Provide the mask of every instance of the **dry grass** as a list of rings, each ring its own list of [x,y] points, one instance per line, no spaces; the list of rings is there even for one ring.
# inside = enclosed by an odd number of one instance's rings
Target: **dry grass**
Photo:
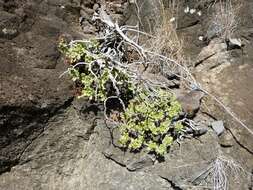
[[[198,177],[194,179],[194,181],[199,179],[204,183],[210,183],[212,187],[213,190],[227,190],[229,189],[229,185],[232,179],[238,181],[239,181],[244,177],[246,177],[250,174],[246,171],[237,163],[231,158],[230,158],[220,155],[210,164],[206,170],[207,171],[202,172]],[[211,181],[208,180],[206,181],[207,177],[211,179]]]
[[[176,30],[177,26],[177,20],[178,6],[177,1],[173,0],[172,1],[168,1],[170,2],[165,6],[161,1],[160,19],[157,19],[157,21],[155,25],[153,34],[155,38],[150,39],[148,43],[149,45],[149,49],[154,52],[158,54],[163,55],[171,59],[176,60],[181,65],[184,61],[183,44],[183,40],[179,38],[179,37]],[[152,64],[150,64],[153,72],[156,72],[167,73],[169,68],[170,72],[171,71],[176,69],[174,64],[166,64],[159,62],[161,61],[156,60],[156,57],[154,57],[154,60],[151,60]]]
[[[233,160],[231,159],[229,159],[223,156],[220,156],[214,161],[211,174],[213,179],[213,189],[216,190],[224,190],[228,189],[229,183],[228,178],[229,180],[229,176],[233,176],[234,178],[238,178],[243,171],[243,168]]]
[[[220,0],[216,0],[216,4],[213,6],[214,10],[213,16],[212,23],[211,25],[215,27],[213,29],[217,36],[225,40],[226,40],[233,37],[237,29],[239,23],[238,14],[240,9],[240,5],[234,5],[232,1],[233,0],[228,0],[224,1]]]

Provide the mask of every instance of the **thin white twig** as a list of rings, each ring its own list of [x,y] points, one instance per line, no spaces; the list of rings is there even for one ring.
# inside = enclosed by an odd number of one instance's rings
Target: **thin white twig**
[[[253,135],[253,131],[240,120],[230,109],[221,102],[218,98],[211,94],[207,91],[201,88],[201,92],[202,91],[206,94],[208,95],[220,105],[224,110],[242,126],[250,133]]]
[[[70,72],[70,70],[80,65],[87,65],[89,64],[84,62],[80,62],[72,66],[62,73],[59,77],[60,78],[64,76],[66,74]]]

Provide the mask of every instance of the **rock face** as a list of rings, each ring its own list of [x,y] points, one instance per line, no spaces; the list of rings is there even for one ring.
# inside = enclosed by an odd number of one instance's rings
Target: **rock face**
[[[61,34],[67,34],[81,37],[77,29],[78,22],[72,22],[79,16],[63,7],[72,7],[75,11],[75,6],[68,1],[50,1],[50,3],[46,1],[12,1],[1,3],[0,14],[0,54],[1,58],[0,63],[0,158],[0,173],[8,169],[11,165],[15,164],[26,147],[42,132],[47,120],[59,110],[68,106],[72,98],[71,85],[66,78],[59,79],[59,76],[66,68],[65,64],[61,64],[60,55],[57,49],[57,40]]]
[[[190,140],[182,143],[180,148],[176,145],[171,149],[172,154],[167,157],[165,162],[154,164],[146,160],[146,165],[140,165],[133,164],[139,157],[142,161],[145,160],[141,155],[135,155],[132,153],[125,153],[112,145],[111,131],[107,128],[102,120],[98,119],[95,123],[96,126],[87,141],[85,135],[90,127],[92,121],[88,122],[81,119],[81,118],[73,108],[68,108],[64,113],[50,119],[43,133],[27,147],[20,159],[20,164],[12,168],[11,172],[0,175],[1,182],[0,189],[17,189],[26,190],[30,189],[55,190],[65,190],[71,189],[75,190],[86,189],[92,190],[109,189],[115,190],[120,189],[128,190],[145,189],[154,190],[173,189],[173,186],[183,186],[189,184],[194,176],[205,170],[209,163],[214,159],[219,148],[218,143],[212,146],[208,144],[210,141],[215,141],[215,137],[211,133],[201,138],[201,142],[197,140],[193,141]],[[191,149],[191,154],[186,157],[184,152]],[[134,167],[138,167],[138,172],[131,172]],[[180,171],[177,167],[181,167]]]
[[[252,45],[252,31],[253,25],[252,18],[253,2],[249,1],[243,1],[242,10],[238,15],[239,18],[243,18],[240,23],[239,27],[237,29],[237,39],[242,43],[235,46],[231,46],[231,39],[227,43],[214,39],[204,48],[202,49],[197,58],[196,73],[198,80],[207,91],[217,97],[227,108],[227,109],[232,111],[234,115],[247,125],[247,126],[251,131],[253,130],[252,123],[253,123],[252,116],[252,86],[249,82],[253,80],[252,53],[253,48]],[[224,122],[224,127],[229,130],[225,132],[219,137],[219,142],[222,147],[224,152],[234,158],[239,162],[243,164],[245,168],[253,168],[252,161],[252,147],[253,141],[250,132],[241,125],[213,100],[208,100],[206,104],[209,113],[211,113],[217,118],[223,118]]]
[[[179,189],[206,189],[205,181],[211,181],[210,176],[201,176],[220,154],[231,156],[249,171],[253,168],[252,161],[252,137],[242,129],[232,127],[217,138],[212,130],[205,130],[206,134],[202,136],[183,140],[173,145],[163,161],[157,161],[152,156],[142,152],[136,154],[120,149],[117,143],[118,132],[116,127],[104,122],[102,110],[99,105],[93,105],[73,98],[71,83],[67,77],[59,78],[60,74],[67,69],[57,49],[57,43],[59,36],[64,35],[70,38],[81,38],[92,35],[95,31],[91,18],[92,14],[100,6],[99,1],[93,0],[0,0],[0,139],[0,189],[7,190],[38,190],[102,190],[135,190],[144,189],[148,190]],[[180,20],[178,27],[178,32],[189,37],[193,43],[187,45],[193,58],[197,57],[196,75],[208,90],[218,92],[217,96],[223,96],[225,100],[251,126],[253,120],[247,116],[252,114],[252,63],[251,46],[253,30],[252,15],[253,3],[245,0],[245,11],[241,17],[246,18],[241,33],[243,37],[242,44],[246,43],[243,56],[244,64],[240,63],[241,57],[238,59],[241,49],[227,51],[226,43],[213,39],[208,45],[198,41],[198,35],[203,35],[208,18],[180,13]],[[185,106],[185,110],[195,114],[199,107],[203,94],[191,92],[180,98]],[[115,1],[107,0],[107,5],[113,12],[113,17],[122,21],[122,13],[127,20],[129,12],[126,11],[127,1],[123,0]],[[231,175],[229,187],[233,190],[251,188],[247,178],[243,174],[239,179]],[[151,12],[156,15],[152,7],[157,7],[156,1],[147,0],[141,8],[141,17],[145,17]],[[204,15],[207,11],[204,5],[194,1],[182,1],[182,10],[187,6],[201,10]],[[206,104],[216,117],[224,116],[225,128],[230,128],[228,124],[231,119],[225,117],[223,112],[217,111],[210,102]],[[195,119],[205,126],[209,126],[210,118],[202,114],[198,114]],[[239,97],[236,102],[230,101],[231,97]],[[143,27],[147,29],[149,21],[145,21]],[[211,1],[203,1],[208,5]],[[130,7],[135,10],[134,3]],[[146,17],[151,20],[155,17]],[[203,113],[207,111],[200,108]]]

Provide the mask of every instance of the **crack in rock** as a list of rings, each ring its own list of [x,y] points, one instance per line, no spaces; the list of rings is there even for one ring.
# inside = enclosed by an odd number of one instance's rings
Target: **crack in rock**
[[[106,159],[110,160],[119,165],[122,167],[126,167],[126,165],[122,163],[117,161],[117,160],[113,158],[111,154],[104,152],[102,152],[102,153]]]
[[[166,181],[170,184],[172,189],[175,190],[184,190],[174,182],[171,180],[162,176],[158,176],[161,178]]]

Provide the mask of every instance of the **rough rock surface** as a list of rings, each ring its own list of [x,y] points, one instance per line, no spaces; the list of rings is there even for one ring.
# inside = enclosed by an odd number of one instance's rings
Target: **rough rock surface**
[[[249,1],[243,1],[242,10],[238,16],[238,17],[243,18],[237,30],[238,39],[242,41],[243,46],[239,50],[238,48],[234,49],[226,48],[226,43],[219,42],[215,39],[210,42],[208,46],[202,49],[198,56],[198,65],[196,65],[197,71],[196,75],[203,87],[210,93],[217,97],[221,101],[222,101],[227,108],[232,111],[234,115],[247,125],[247,127],[253,132],[252,107],[252,92],[253,70],[252,59],[253,61],[252,52],[253,49],[252,44],[252,31],[253,25],[252,18],[253,2]],[[253,166],[252,157],[253,150],[252,149],[253,140],[252,142],[252,135],[225,111],[214,101],[209,99],[206,104],[206,111],[217,118],[223,118],[227,131],[219,137],[219,144],[224,148],[223,151],[235,159],[251,172]]]
[[[165,158],[165,162],[148,165],[139,169],[138,172],[132,172],[127,169],[126,164],[131,163],[140,156],[132,153],[125,153],[113,146],[111,138],[111,131],[105,125],[103,121],[99,119],[95,122],[96,127],[88,139],[84,137],[91,124],[81,119],[74,108],[68,108],[65,113],[55,116],[50,120],[43,133],[27,147],[20,159],[20,164],[12,168],[11,172],[2,174],[1,178],[0,189],[40,189],[45,190],[50,189],[54,190],[59,189],[71,189],[75,190],[82,189],[96,190],[105,189],[110,189],[114,190],[121,189],[131,190],[142,189],[162,189],[173,189],[172,186],[179,186],[189,185],[190,181],[210,164],[215,157],[219,147],[218,143],[209,147],[210,140],[215,142],[215,137],[210,133],[199,140],[189,141],[183,142],[180,147],[176,146],[172,147],[171,154]],[[185,152],[191,150],[189,155],[185,156]],[[117,158],[113,158],[112,155],[117,155]],[[110,150],[110,156],[107,155]],[[173,180],[173,184],[169,183]]]
[[[12,169],[10,173],[4,173],[1,177],[0,189],[17,189],[26,190],[30,189],[57,190],[67,190],[71,189],[75,190],[86,189],[92,190],[109,189],[115,190],[120,189],[132,190],[141,189],[162,189],[171,187],[165,180],[156,175],[145,173],[144,172],[132,173],[123,167],[106,158],[102,153],[102,149],[107,146],[110,140],[110,134],[104,125],[98,125],[89,142],[83,138],[89,127],[89,123],[85,122],[78,116],[72,107],[63,114],[51,119],[48,126],[38,139],[34,141],[26,150],[21,157],[20,164]],[[100,138],[97,137],[99,134]]]
[[[5,1],[1,4],[0,15],[0,54],[1,58],[0,63],[0,158],[0,173],[7,169],[17,162],[25,147],[42,132],[47,120],[59,110],[66,107],[72,99],[71,84],[66,77],[59,79],[59,75],[66,69],[66,65],[62,64],[59,53],[57,49],[57,42],[60,35],[65,34],[81,37],[81,33],[77,31],[78,22],[74,22],[77,17],[71,10],[65,10],[64,6],[72,6],[75,11],[74,5],[70,4],[70,1],[39,1],[15,1]]]
[[[209,126],[210,119],[204,113],[208,113],[226,121],[224,126],[228,129],[218,138],[211,129],[203,136],[183,140],[180,144],[175,143],[162,162],[155,161],[153,157],[142,152],[137,154],[122,151],[117,145],[118,132],[111,124],[105,125],[100,107],[96,105],[91,106],[86,102],[74,100],[70,81],[66,78],[57,78],[66,68],[56,47],[59,36],[63,34],[75,38],[81,38],[85,35],[91,35],[95,32],[92,23],[91,16],[99,6],[98,1],[92,0],[0,0],[0,139],[0,189],[7,190],[30,190],[34,189],[47,190],[78,190],[82,189],[93,190],[109,189],[114,190],[122,189],[127,190],[200,189],[205,189],[204,179],[198,178],[210,165],[220,153],[231,156],[249,172],[253,169],[252,160],[252,138],[247,132],[231,121],[224,112],[217,109],[212,102],[207,102],[208,111],[200,107],[202,114],[198,114],[194,120],[204,126]],[[252,17],[253,3],[245,0],[245,10],[240,17],[245,18],[245,22],[241,27],[241,37],[245,45],[242,57],[241,50],[234,50],[226,51],[225,43],[214,40],[210,42],[208,46],[201,50],[207,43],[198,41],[198,36],[205,33],[208,17],[199,17],[183,13],[184,6],[188,5],[192,8],[200,9],[204,16],[207,11],[203,5],[196,3],[197,1],[182,1],[179,26],[178,30],[181,35],[189,37],[185,39],[194,43],[185,45],[187,50],[193,58],[198,57],[197,76],[206,88],[217,93],[248,125],[252,125],[252,70],[252,34],[253,28]],[[107,5],[111,10],[115,19],[122,19],[122,13],[128,20],[129,12],[119,5],[126,6],[126,1],[117,1],[107,0]],[[250,186],[247,177],[242,175],[239,182],[237,177],[230,181],[229,185],[231,190],[243,189],[247,190]],[[155,10],[146,9],[142,17],[148,14]],[[154,5],[154,1],[146,0],[145,4]],[[199,106],[199,101],[197,97],[196,110]],[[210,57],[215,49],[217,54]]]

